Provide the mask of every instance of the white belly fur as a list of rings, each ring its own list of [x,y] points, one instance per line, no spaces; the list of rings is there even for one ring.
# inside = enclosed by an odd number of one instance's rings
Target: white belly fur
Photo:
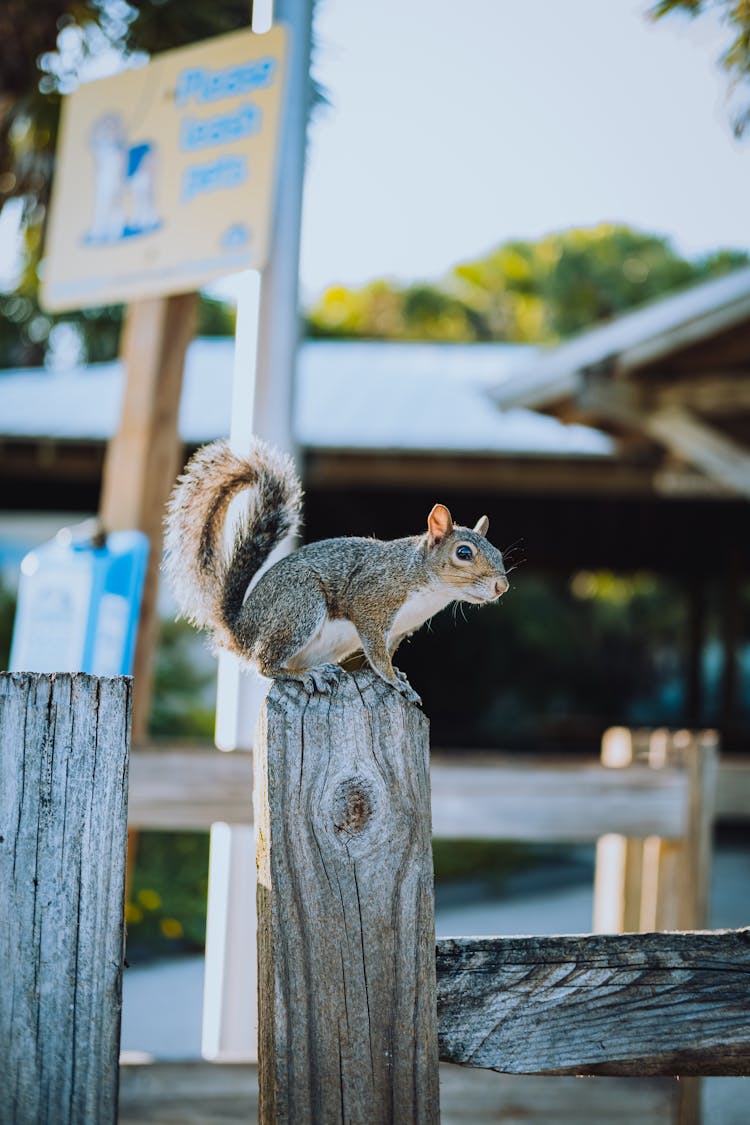
[[[331,620],[327,620],[315,636],[289,661],[289,666],[295,670],[303,670],[313,668],[327,662],[337,663],[362,648],[361,639],[353,623],[344,617]],[[416,630],[426,621],[448,605],[454,595],[435,588],[425,588],[410,595],[398,611],[389,631],[388,638],[389,647],[399,638]]]
[[[399,637],[413,632],[429,619],[448,605],[455,595],[451,592],[447,593],[440,588],[432,588],[428,587],[410,594],[397,613],[389,632],[388,642],[390,646]]]
[[[333,620],[327,620],[319,631],[294,657],[290,663],[293,668],[302,670],[312,668],[327,662],[336,663],[361,648],[361,642],[356,628],[349,619],[340,618]]]

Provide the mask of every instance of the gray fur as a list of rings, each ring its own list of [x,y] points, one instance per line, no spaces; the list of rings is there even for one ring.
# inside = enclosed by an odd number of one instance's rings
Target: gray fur
[[[362,649],[375,671],[410,699],[419,699],[390,660],[401,640],[452,600],[481,604],[497,599],[508,587],[501,553],[484,538],[487,522],[484,516],[473,529],[453,525],[448,509],[437,504],[429,516],[426,534],[391,541],[346,537],[309,544],[285,557],[268,570],[245,598],[250,580],[274,547],[296,529],[302,491],[291,461],[258,440],[247,458],[236,457],[222,441],[199,450],[178,482],[169,504],[166,528],[166,569],[183,615],[197,625],[209,629],[216,645],[230,650],[268,676],[291,676],[302,680],[310,690],[326,690],[331,680],[331,665]],[[228,554],[223,545],[223,527],[230,499],[246,487],[250,494],[249,512]],[[455,553],[460,544],[471,547],[472,560],[460,560]]]

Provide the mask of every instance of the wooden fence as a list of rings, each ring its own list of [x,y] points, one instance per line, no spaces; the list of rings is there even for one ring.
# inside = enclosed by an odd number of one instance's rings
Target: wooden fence
[[[333,698],[309,696],[293,684],[273,685],[257,749],[260,778],[256,793],[256,820],[260,839],[259,898],[261,1033],[260,1122],[437,1122],[440,1116],[434,1096],[438,1059],[523,1074],[659,1075],[742,1075],[750,1071],[750,1027],[745,1016],[750,1002],[750,931],[438,941],[436,978],[425,967],[433,957],[434,921],[430,894],[427,774],[428,732],[422,715],[368,671],[342,678]],[[696,779],[712,767],[671,769],[666,752],[661,763],[629,761],[621,774],[625,789],[637,778],[647,794],[680,795],[660,809],[664,836],[691,836],[690,820],[708,823],[702,811],[693,808]],[[471,806],[462,831],[472,835],[483,817]],[[713,759],[713,747],[696,747],[695,760]],[[570,822],[572,839],[592,830]],[[645,834],[655,827],[647,816],[637,828]]]
[[[747,931],[442,940],[434,953],[427,722],[420,712],[366,671],[341,678],[334,695],[309,697],[292,683],[275,683],[269,696],[258,749],[255,818],[258,835],[261,1035],[260,1120],[264,1122],[438,1122],[437,1057],[470,1066],[527,1074],[665,1075],[746,1074],[750,1071],[750,936]],[[12,987],[0,992],[0,1073],[7,1077],[0,1123],[114,1121],[122,955],[122,922],[129,687],[126,680],[100,681],[84,676],[4,676],[0,679],[0,875],[11,890],[10,909],[0,915],[0,955],[11,968]],[[690,770],[636,760],[624,768],[594,767],[584,786],[601,787],[601,802],[587,802],[585,814],[597,832],[615,829],[629,840],[644,832],[679,838],[690,816]],[[509,815],[502,830],[484,766],[436,768],[436,833],[460,820],[452,795],[474,783],[477,797],[460,818],[461,835],[509,836],[507,821],[518,824],[520,838],[544,838],[534,811],[534,788],[521,764],[508,769],[515,801],[529,801],[514,813],[501,793],[496,796]],[[592,838],[580,806],[581,774],[561,768],[549,782],[562,809],[569,803],[566,839]]]
[[[687,777],[672,761],[659,771],[637,760],[627,769],[610,769],[588,758],[527,758],[496,753],[432,751],[431,764],[433,835],[445,838],[504,839],[528,841],[591,842],[608,833],[644,838],[651,835],[671,838],[683,834]],[[221,754],[212,747],[171,744],[134,747],[131,756],[128,824],[143,831],[167,830],[208,831],[213,822],[252,825],[253,754],[241,751]],[[717,776],[714,815],[719,820],[750,820],[750,761],[746,759],[722,761]]]

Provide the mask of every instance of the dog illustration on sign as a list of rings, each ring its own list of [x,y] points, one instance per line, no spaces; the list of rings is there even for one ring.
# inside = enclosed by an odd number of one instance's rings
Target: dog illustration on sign
[[[107,112],[96,119],[90,131],[89,141],[94,163],[94,207],[93,220],[85,241],[90,244],[110,244],[154,232],[162,225],[156,207],[157,147],[151,141],[140,141],[134,144],[129,143],[125,126],[119,113]]]

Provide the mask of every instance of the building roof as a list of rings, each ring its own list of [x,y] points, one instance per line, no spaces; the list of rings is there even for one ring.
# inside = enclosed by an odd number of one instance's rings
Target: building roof
[[[294,429],[307,455],[307,480],[326,486],[343,482],[400,487],[404,480],[435,479],[499,488],[625,492],[727,498],[750,495],[750,267],[635,310],[552,349],[496,344],[445,344],[361,341],[305,341],[298,351]],[[25,370],[0,372],[0,438],[10,439],[17,472],[23,440],[39,447],[54,440],[63,458],[81,442],[101,447],[116,429],[122,393],[122,367],[116,362],[80,368],[63,374]],[[181,437],[191,446],[228,434],[234,341],[216,338],[195,340],[189,348],[179,422]]]
[[[750,268],[745,268],[661,300],[588,331],[547,353],[537,355],[507,378],[500,378],[489,393],[498,406],[509,410],[523,406],[546,410],[570,422],[587,423],[616,437],[631,459],[649,460],[657,467],[660,487],[680,487],[686,482],[692,490],[700,480],[718,493],[750,497]]]
[[[584,331],[565,343],[530,354],[509,377],[502,374],[490,390],[493,400],[501,407],[547,407],[577,393],[582,373],[606,367],[622,374],[650,368],[678,354],[694,349],[709,340],[714,340],[750,323],[750,266],[713,280],[696,285],[674,295],[659,299],[602,325]]]
[[[517,455],[605,457],[612,452],[612,439],[586,426],[567,426],[555,419],[524,409],[497,412],[486,393],[502,376],[509,377],[537,349],[498,344],[466,345],[409,343],[305,341],[300,348],[298,358],[295,431],[302,448],[317,449]],[[40,368],[0,371],[0,436],[11,438],[105,441],[115,431],[122,394],[122,365],[117,361],[52,373]],[[183,441],[196,445],[228,433],[234,342],[223,337],[194,340],[188,351],[179,425]]]

